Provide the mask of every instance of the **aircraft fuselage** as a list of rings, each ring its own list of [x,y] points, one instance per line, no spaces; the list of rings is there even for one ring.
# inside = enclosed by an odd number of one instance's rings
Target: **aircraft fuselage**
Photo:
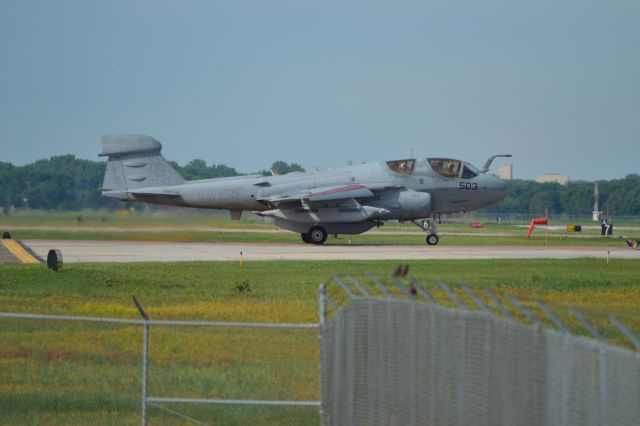
[[[463,161],[445,158],[412,159],[368,163],[305,173],[297,172],[279,176],[253,175],[193,181],[184,181],[160,154],[161,144],[148,136],[125,135],[121,136],[105,136],[101,155],[109,156],[102,195],[126,200],[211,209],[229,209],[233,219],[239,219],[243,211],[252,211],[261,216],[272,218],[278,226],[301,233],[304,240],[315,229],[322,229],[323,242],[327,234],[354,234],[363,232],[388,220],[412,221],[433,217],[439,213],[467,211],[489,206],[502,200],[506,194],[506,184],[496,177],[485,173],[494,157],[489,160],[482,171]],[[432,223],[427,230],[436,233]]]

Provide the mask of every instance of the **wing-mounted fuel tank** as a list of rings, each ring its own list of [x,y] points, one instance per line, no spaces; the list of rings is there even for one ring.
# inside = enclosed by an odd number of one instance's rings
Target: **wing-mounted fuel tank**
[[[388,190],[381,194],[379,198],[374,205],[380,207],[389,211],[389,214],[385,216],[385,219],[397,219],[402,220],[419,219],[429,217],[432,212],[432,203],[431,194],[427,192],[421,192],[408,189],[395,189]]]
[[[367,231],[373,227],[382,225],[382,222],[372,221],[362,221],[364,222],[350,223],[323,223],[321,224],[325,229],[328,234],[360,234]],[[315,223],[294,222],[276,218],[275,221],[275,225],[281,228],[300,233],[307,233]]]
[[[303,203],[298,205],[284,206],[278,209],[269,210],[255,213],[261,216],[274,218],[299,223],[356,223],[360,222],[380,219],[387,216],[390,212],[386,208],[362,205],[354,199],[338,203]]]

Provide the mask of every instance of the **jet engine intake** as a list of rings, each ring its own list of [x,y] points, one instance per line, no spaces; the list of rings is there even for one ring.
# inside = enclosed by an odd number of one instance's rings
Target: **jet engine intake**
[[[378,201],[377,206],[387,209],[392,213],[387,218],[392,219],[407,220],[425,218],[430,216],[432,212],[432,205],[431,194],[427,192],[421,192],[408,189],[398,190],[389,191],[382,195]]]

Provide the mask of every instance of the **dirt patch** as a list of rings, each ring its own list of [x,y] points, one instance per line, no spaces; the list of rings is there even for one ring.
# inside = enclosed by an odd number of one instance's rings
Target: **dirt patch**
[[[48,362],[67,361],[70,357],[70,352],[63,349],[49,349],[43,354],[43,359]]]
[[[17,359],[25,359],[30,357],[31,353],[29,349],[25,348],[10,348],[6,349],[0,350],[0,359],[14,360]]]

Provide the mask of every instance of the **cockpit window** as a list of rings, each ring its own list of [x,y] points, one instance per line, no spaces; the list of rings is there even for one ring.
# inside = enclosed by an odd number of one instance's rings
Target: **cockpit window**
[[[444,177],[451,178],[456,178],[459,176],[461,167],[461,161],[452,159],[435,158],[433,159],[428,159],[428,161],[434,171],[438,174]]]
[[[406,160],[387,161],[387,164],[390,169],[399,174],[407,175],[411,175],[413,172],[415,164],[415,159],[408,159]]]
[[[479,170],[478,170],[472,165],[468,163],[464,163],[462,175],[461,177],[464,179],[470,179],[475,177],[479,174]]]

